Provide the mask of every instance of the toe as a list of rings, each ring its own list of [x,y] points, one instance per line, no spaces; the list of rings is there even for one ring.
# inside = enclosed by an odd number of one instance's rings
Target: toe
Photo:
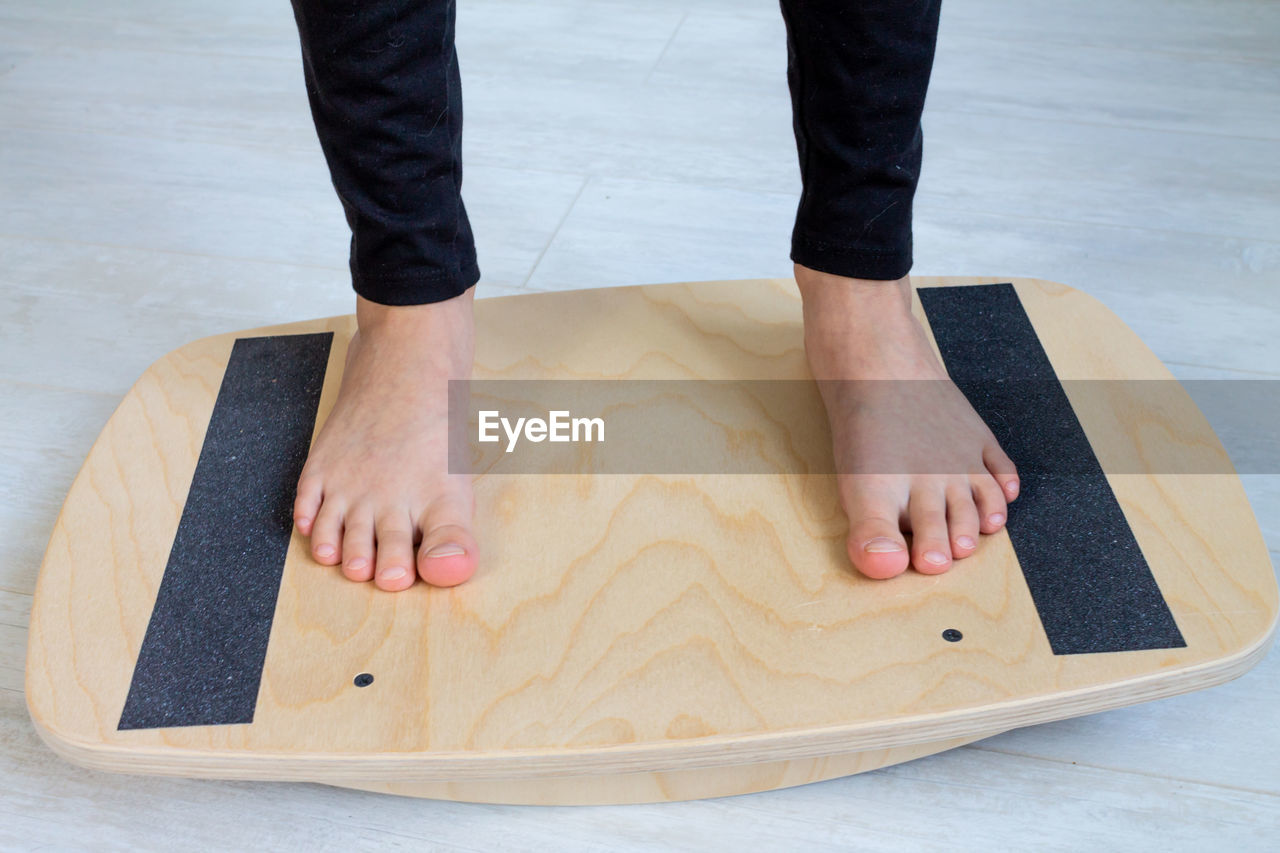
[[[413,568],[414,534],[413,526],[407,514],[393,513],[380,517],[375,524],[376,542],[375,571],[375,583],[379,588],[389,591],[399,591],[410,587],[414,580]]]
[[[326,565],[336,565],[341,557],[340,546],[344,516],[342,504],[336,500],[328,500],[323,502],[316,516],[311,535],[311,552],[316,561]]]
[[[983,453],[983,460],[988,470],[998,483],[1005,501],[1010,501],[1016,498],[1020,489],[1020,482],[1015,464],[1011,460],[997,444],[993,443],[985,447]]]
[[[1007,506],[1003,490],[993,477],[984,473],[971,477],[971,489],[979,516],[981,533],[994,533],[1002,528],[1006,520]]]
[[[293,507],[293,518],[300,532],[304,535],[310,535],[318,511],[321,505],[323,493],[321,482],[319,477],[308,475],[302,475],[297,486],[295,499]]]
[[[900,501],[890,490],[860,483],[859,478],[851,477],[842,480],[843,499],[850,525],[847,546],[848,555],[855,568],[870,579],[885,579],[894,577],[904,572],[909,563],[909,553],[898,521]]]
[[[374,570],[374,526],[372,516],[367,513],[355,511],[349,513],[344,528],[342,547],[342,572],[351,581],[367,581],[373,578]]]
[[[968,557],[976,551],[978,538],[980,531],[979,514],[970,488],[951,488],[947,494],[947,524],[952,556],[956,559]]]
[[[469,579],[475,572],[478,560],[475,540],[470,531],[471,517],[469,500],[464,496],[452,496],[435,504],[422,520],[423,538],[418,550],[417,571],[424,581],[435,586],[446,587],[458,585]]]
[[[947,571],[952,565],[952,556],[949,540],[945,498],[942,489],[930,484],[914,488],[908,506],[908,512],[912,533],[912,565],[920,572],[926,574],[937,574]]]

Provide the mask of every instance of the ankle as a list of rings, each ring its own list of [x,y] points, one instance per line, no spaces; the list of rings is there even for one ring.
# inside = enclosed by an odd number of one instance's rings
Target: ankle
[[[849,278],[819,271],[795,264],[795,277],[802,299],[806,337],[822,337],[833,334],[843,337],[851,333],[873,335],[884,329],[900,330],[903,325],[913,322],[911,311],[911,287],[909,277],[891,281]]]
[[[794,272],[796,282],[806,308],[821,305],[827,310],[842,313],[849,311],[880,313],[886,311],[897,313],[909,313],[911,304],[911,288],[909,276],[894,280],[858,279],[815,270],[795,263]]]
[[[945,372],[932,352],[925,332],[912,312],[912,292],[909,277],[893,281],[854,279],[808,269],[796,264],[796,277],[803,301],[805,351],[816,379],[875,379],[945,377]]]
[[[461,331],[471,325],[474,291],[470,289],[460,295],[440,302],[404,305],[390,305],[374,302],[360,295],[356,297],[356,312],[358,330],[367,334],[376,333],[385,330],[393,334],[398,330],[422,329],[436,327],[443,331],[455,327]]]

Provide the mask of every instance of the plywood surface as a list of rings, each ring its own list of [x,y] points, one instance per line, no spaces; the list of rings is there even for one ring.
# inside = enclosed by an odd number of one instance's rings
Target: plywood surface
[[[290,545],[253,724],[119,731],[117,723],[230,348],[236,337],[331,330],[335,335],[317,428],[332,405],[354,317],[344,316],[201,339],[157,361],[122,401],[75,481],[49,545],[32,611],[26,689],[31,716],[50,745],[71,760],[103,769],[247,778],[306,779],[371,787],[684,772],[910,749],[1108,708],[1219,683],[1241,673],[1264,653],[1276,622],[1276,586],[1257,525],[1235,475],[1112,475],[1110,481],[1187,643],[1186,648],[1091,655],[1052,655],[1006,534],[984,537],[978,553],[941,577],[909,573],[890,582],[866,581],[846,565],[844,523],[830,478],[798,475],[477,477],[478,533],[484,548],[482,572],[462,587],[386,594],[311,562],[301,536]],[[477,378],[804,378],[799,300],[789,279],[663,285],[512,297],[477,302]],[[1128,329],[1098,302],[1061,284],[1015,279],[1019,295],[1061,379],[1169,378],[1168,372]],[[1151,411],[1081,411],[1090,438],[1182,432],[1184,425],[1152,423]],[[1197,452],[1222,453],[1211,435],[1190,431]],[[793,437],[760,430],[761,454]],[[917,287],[996,281],[995,279],[919,279]],[[368,689],[351,685],[361,671],[377,676]],[[964,631],[960,644],[940,639],[946,627]]]

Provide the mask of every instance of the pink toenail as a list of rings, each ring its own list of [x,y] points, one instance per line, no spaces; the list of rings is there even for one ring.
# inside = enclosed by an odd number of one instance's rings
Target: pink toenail
[[[975,547],[976,544],[974,539],[966,535],[957,536],[956,542],[958,546],[967,549]]]
[[[381,579],[390,581],[399,579],[405,576],[407,572],[403,567],[397,567],[399,566],[386,569],[378,575]]]
[[[363,558],[353,558],[348,565],[348,569],[354,571],[359,571],[365,569],[369,562]]]
[[[324,558],[332,557],[334,553],[334,547],[326,545],[317,546],[316,552],[319,557]]]
[[[454,543],[448,543],[436,546],[428,551],[425,556],[432,558],[440,558],[465,554],[465,549]]]
[[[944,554],[935,550],[925,551],[923,556],[926,561],[933,564],[938,565],[944,564],[948,561],[948,557]]]
[[[903,545],[893,540],[883,537],[877,537],[867,542],[864,546],[864,550],[871,553],[885,553],[896,552],[904,550]]]
[[[1006,490],[1010,496],[1014,496],[1018,493],[1019,489],[1019,482],[1015,480],[1009,482],[1006,486]]]
[[[993,525],[998,525],[1002,524],[1005,520],[1005,516],[1000,513],[996,513],[989,516],[989,522]]]

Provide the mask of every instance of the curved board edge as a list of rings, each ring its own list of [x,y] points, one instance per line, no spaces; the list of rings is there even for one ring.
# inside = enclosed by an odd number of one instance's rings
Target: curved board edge
[[[725,797],[789,788],[870,772],[954,749],[1001,733],[999,732],[885,749],[807,759],[662,772],[550,777],[528,780],[501,780],[418,782],[359,780],[326,780],[324,784],[398,796],[478,803],[536,805],[613,805],[670,802]]]

